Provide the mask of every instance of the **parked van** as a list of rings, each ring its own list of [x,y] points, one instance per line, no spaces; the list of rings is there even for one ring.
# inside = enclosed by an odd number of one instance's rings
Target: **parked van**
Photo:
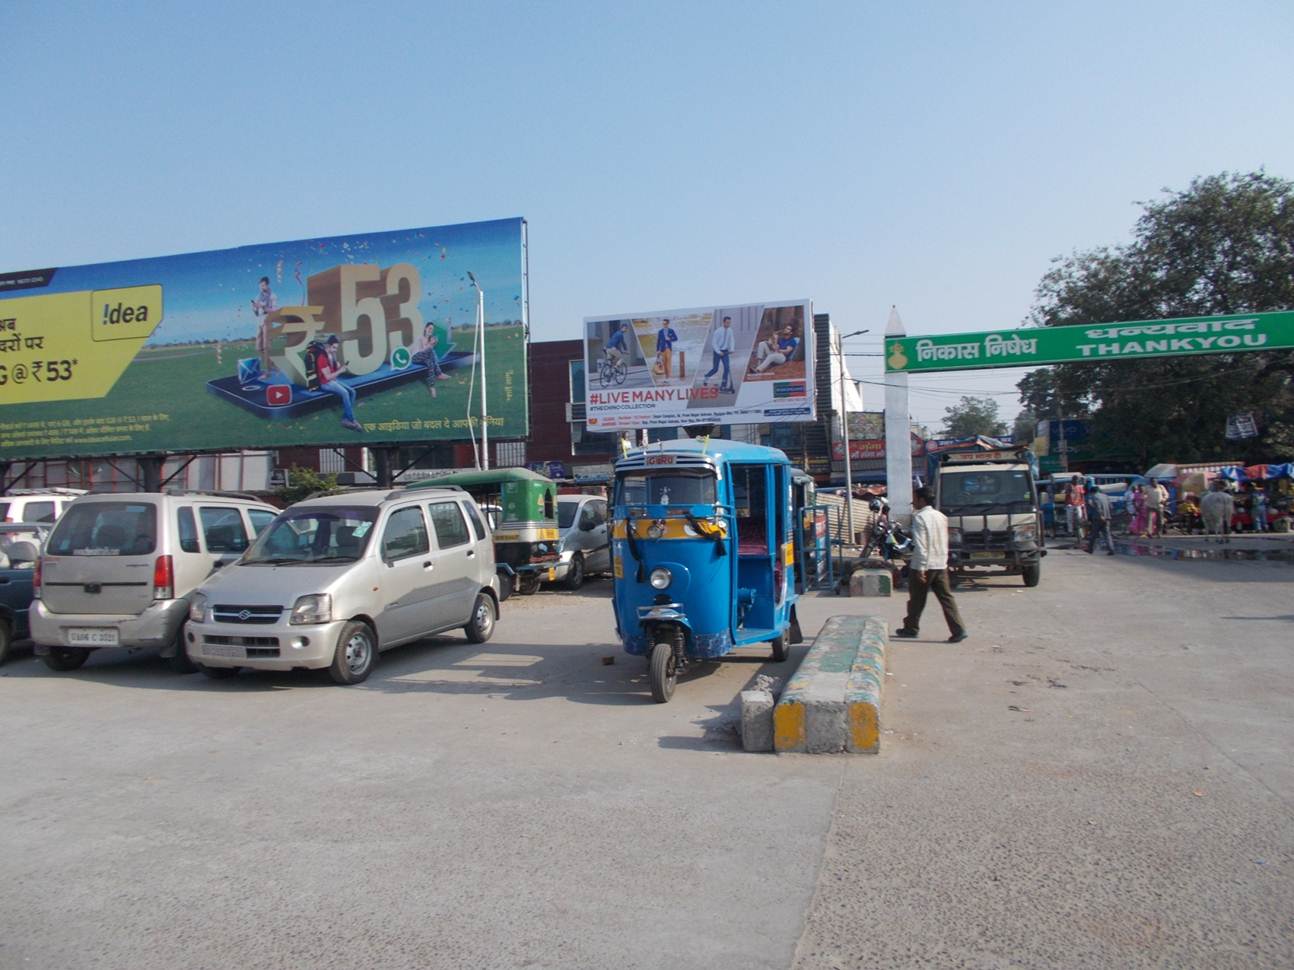
[[[211,677],[234,676],[240,668],[279,670],[328,668],[335,683],[356,685],[368,677],[380,651],[456,628],[463,628],[469,640],[479,643],[490,639],[498,613],[499,589],[490,535],[472,497],[458,488],[422,488],[415,490],[368,490],[308,499],[285,510],[238,562],[210,579],[193,595],[186,637],[189,655]]]
[[[103,647],[157,648],[181,673],[194,669],[184,654],[179,633],[189,613],[188,594],[210,575],[242,555],[254,537],[278,515],[276,509],[250,496],[227,492],[91,493],[74,501],[56,524],[46,544],[35,579],[35,597],[28,619],[36,651],[51,669],[65,671],[82,666],[92,650]]]
[[[11,523],[54,523],[75,499],[85,494],[85,490],[68,488],[53,488],[41,490],[15,489],[0,496],[0,521]]]

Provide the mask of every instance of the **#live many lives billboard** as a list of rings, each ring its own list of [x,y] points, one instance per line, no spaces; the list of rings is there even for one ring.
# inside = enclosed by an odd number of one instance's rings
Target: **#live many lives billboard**
[[[480,421],[475,278],[485,293],[485,354],[490,433],[504,438],[528,435],[526,340],[526,222],[517,219],[296,241],[130,261],[0,274],[0,460],[338,444],[465,439]]]
[[[815,416],[813,327],[811,304],[808,299],[754,304],[685,309],[585,318],[586,398],[587,430],[609,432],[621,430],[717,423],[771,423],[812,421]]]
[[[1172,356],[1294,349],[1294,311],[1274,312],[1038,328],[920,337],[886,338],[885,346],[887,372],[925,372],[1083,362],[1104,363],[1112,361]]]

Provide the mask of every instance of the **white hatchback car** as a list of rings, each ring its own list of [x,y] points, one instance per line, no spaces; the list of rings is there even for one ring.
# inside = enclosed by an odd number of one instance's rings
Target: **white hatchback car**
[[[278,670],[327,668],[337,684],[355,684],[367,679],[380,651],[460,627],[474,643],[490,639],[498,613],[499,591],[491,538],[472,497],[457,488],[421,488],[414,490],[368,490],[308,499],[282,512],[241,559],[204,583],[193,595],[186,634],[188,654],[210,677],[232,677],[240,668]]]

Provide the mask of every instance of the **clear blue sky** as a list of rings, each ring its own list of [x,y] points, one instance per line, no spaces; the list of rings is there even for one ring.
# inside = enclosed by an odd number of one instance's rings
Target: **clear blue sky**
[[[1294,177],[1293,5],[1287,2],[973,3],[314,4],[46,3],[12,0],[0,7],[0,83],[5,113],[0,149],[0,271],[134,258],[254,243],[523,215],[529,222],[533,339],[578,337],[584,315],[808,296],[843,329],[883,329],[890,305],[897,304],[910,333],[985,329],[1019,323],[1052,256],[1126,240],[1141,201],[1202,174],[1258,169]],[[957,390],[1008,392],[1019,375],[997,372],[914,379],[913,415],[935,425]],[[854,361],[855,375],[879,381],[880,360]],[[1013,395],[998,397],[1007,418],[1019,409]],[[868,407],[880,407],[880,387],[867,386]],[[867,336],[850,349],[879,350]]]

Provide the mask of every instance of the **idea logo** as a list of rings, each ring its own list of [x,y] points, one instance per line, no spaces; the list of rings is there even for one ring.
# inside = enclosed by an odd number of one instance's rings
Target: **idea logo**
[[[290,385],[272,385],[266,388],[266,403],[270,406],[282,406],[291,404],[292,400],[292,390]]]

